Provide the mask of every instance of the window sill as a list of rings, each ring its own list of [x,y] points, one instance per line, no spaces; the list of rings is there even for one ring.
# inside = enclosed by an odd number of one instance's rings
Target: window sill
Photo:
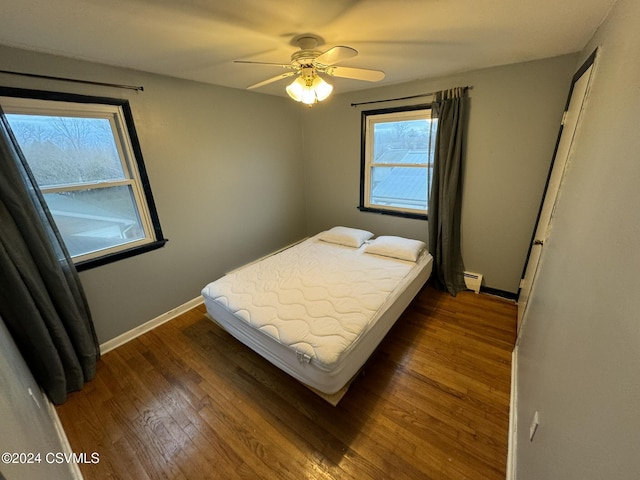
[[[75,263],[76,270],[80,272],[111,263],[127,258],[158,249],[164,246],[169,241],[166,239],[162,239],[136,247],[88,260]]]
[[[398,217],[414,219],[421,220],[428,220],[428,214],[422,214],[390,210],[367,207],[361,205],[357,207],[359,211],[366,212],[394,216]]]

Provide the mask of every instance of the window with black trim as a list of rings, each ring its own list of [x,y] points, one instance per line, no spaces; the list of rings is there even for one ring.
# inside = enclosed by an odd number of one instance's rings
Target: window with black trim
[[[431,109],[429,105],[412,106],[383,109],[362,112],[362,140],[361,163],[360,210],[421,219],[427,218],[437,123],[437,119],[431,117]]]
[[[0,104],[48,206],[69,252],[79,270],[107,263],[160,247],[166,242],[162,234],[134,125],[128,100],[6,88],[0,88]]]

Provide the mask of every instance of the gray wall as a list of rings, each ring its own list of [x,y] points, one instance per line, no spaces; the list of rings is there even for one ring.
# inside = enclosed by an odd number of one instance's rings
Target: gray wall
[[[164,248],[81,273],[101,344],[198,296],[203,286],[231,269],[303,237],[305,233],[303,174],[299,106],[286,99],[104,66],[53,56],[0,47],[0,69],[145,86],[141,92],[0,75],[0,82],[5,85],[124,98],[129,99],[163,231],[169,242]]]
[[[343,224],[368,229],[376,234],[396,234],[424,240],[428,238],[427,222],[362,212],[356,209],[359,201],[360,155],[360,111],[414,103],[418,101],[428,102],[431,98],[351,107],[351,103],[409,96],[457,86],[472,86],[464,183],[463,190],[462,248],[466,269],[484,274],[484,286],[510,292],[517,291],[556,140],[563,109],[576,62],[574,54],[550,59],[474,71],[444,78],[425,80],[334,96],[326,103],[303,112],[307,215],[309,232],[314,233],[335,224]]]
[[[485,274],[485,286],[516,293],[556,138],[558,125],[576,58],[569,56],[481,70],[440,79],[419,81],[335,96],[310,110],[285,98],[262,95],[0,46],[0,65],[2,69],[145,86],[141,92],[0,75],[2,85],[129,98],[162,227],[169,243],[161,249],[81,273],[101,344],[198,296],[202,286],[231,269],[300,238],[337,224],[366,228],[377,234],[394,234],[427,240],[427,222],[358,212],[360,163],[360,113],[364,107],[352,108],[349,103],[416,94],[454,86],[472,85],[463,210],[463,254],[467,269]]]
[[[32,463],[0,463],[0,477],[9,480],[27,479],[32,480],[59,480],[72,478],[72,472],[68,464],[55,463],[56,457],[46,457],[47,453],[65,452],[62,441],[49,410],[48,403],[19,352],[2,319],[0,319],[0,453],[40,453],[40,463],[34,458]],[[88,461],[92,460],[92,452],[87,452]]]
[[[640,179],[640,141],[637,118],[640,107],[640,62],[637,57],[640,50],[640,1],[620,0],[581,55],[581,62],[599,45],[600,50],[583,119],[579,128],[552,223],[551,235],[546,242],[538,276],[529,301],[529,310],[518,350],[517,479],[580,479],[638,479],[640,474],[640,376],[640,297],[637,292],[640,257],[638,245],[640,237],[640,196],[638,186]],[[527,431],[535,410],[540,411],[540,426],[533,442],[529,442]]]

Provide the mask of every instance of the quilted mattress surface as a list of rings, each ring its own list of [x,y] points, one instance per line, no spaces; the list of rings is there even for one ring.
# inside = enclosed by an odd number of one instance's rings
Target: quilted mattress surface
[[[319,369],[331,371],[375,322],[376,316],[383,306],[393,300],[394,296],[411,277],[410,273],[416,268],[417,263],[368,254],[359,249],[324,242],[313,237],[293,247],[231,273],[207,285],[202,292],[206,302],[216,302],[242,321],[306,358]]]

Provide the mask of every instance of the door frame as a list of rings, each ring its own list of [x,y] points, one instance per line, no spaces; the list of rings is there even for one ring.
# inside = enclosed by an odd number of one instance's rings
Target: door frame
[[[574,90],[576,84],[589,69],[595,66],[595,62],[597,57],[598,49],[596,48],[590,56],[585,61],[573,76],[563,113],[563,117],[559,129],[554,150],[541,200],[528,249],[517,294],[518,313],[517,330],[518,340],[524,323],[524,319],[526,312],[526,306],[520,309],[522,288],[524,282],[534,246],[540,245],[540,249],[542,250],[544,240],[537,239],[536,236],[543,211],[558,152],[564,131],[565,119],[570,106]],[[574,129],[574,135],[580,123],[580,118],[588,95],[593,74],[592,69],[584,94]],[[534,285],[537,270],[532,274],[531,285],[529,289],[528,301]],[[567,161],[569,159],[573,141],[572,138],[567,155]],[[537,262],[541,261],[541,250]],[[557,190],[561,188],[561,180]]]

